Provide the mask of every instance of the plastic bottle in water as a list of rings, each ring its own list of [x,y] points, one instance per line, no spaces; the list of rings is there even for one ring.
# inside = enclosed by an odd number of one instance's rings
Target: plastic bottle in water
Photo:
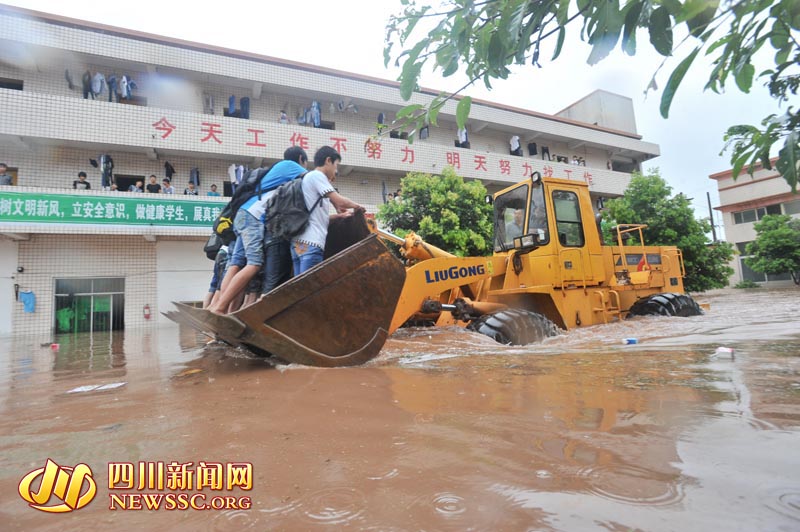
[[[637,338],[626,338],[621,342],[625,345],[631,345],[639,343]]]

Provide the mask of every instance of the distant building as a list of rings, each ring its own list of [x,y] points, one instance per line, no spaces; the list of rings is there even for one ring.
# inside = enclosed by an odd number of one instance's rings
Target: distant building
[[[746,245],[756,239],[754,224],[766,215],[773,214],[785,214],[800,218],[800,196],[792,193],[789,185],[775,169],[766,170],[759,166],[752,176],[743,171],[735,181],[731,169],[708,176],[717,182],[720,199],[720,205],[717,209],[722,212],[726,238],[735,248],[736,254],[731,264],[734,271],[729,282],[733,286],[741,281],[751,281],[771,286],[793,285],[790,274],[768,275],[754,271],[745,264],[746,252]]]
[[[343,156],[337,187],[373,214],[409,170],[437,174],[450,164],[465,178],[480,179],[492,193],[528,177],[533,173],[588,182],[594,198],[621,196],[640,163],[659,155],[659,148],[636,133],[632,107],[626,98],[600,92],[555,116],[480,100],[474,101],[462,144],[458,139],[454,102],[448,102],[439,115],[437,127],[431,126],[411,144],[398,133],[371,140],[379,123],[391,125],[397,111],[411,103],[427,104],[439,91],[422,89],[408,102],[401,100],[398,83],[337,70],[12,7],[0,5],[0,110],[0,162],[8,163],[14,186],[0,186],[0,334],[38,334],[139,327],[159,322],[174,300],[200,300],[209,286],[212,264],[201,251],[214,219],[227,199],[206,196],[212,183],[227,196],[231,195],[230,167],[255,167],[276,162],[291,144],[305,148],[310,157],[323,145],[335,146]],[[199,197],[128,192],[130,186],[154,174],[158,184],[169,175],[176,190],[182,191],[193,176],[198,176]],[[103,156],[111,156],[116,191],[105,191]],[[92,190],[75,190],[72,185],[79,171],[87,171]],[[30,302],[29,292],[36,298],[35,312],[25,312],[22,298]],[[602,114],[593,113],[594,106],[603,104]]]

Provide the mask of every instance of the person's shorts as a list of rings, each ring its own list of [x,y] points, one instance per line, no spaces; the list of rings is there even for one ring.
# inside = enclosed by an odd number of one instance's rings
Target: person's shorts
[[[263,270],[258,271],[249,282],[244,292],[247,294],[253,293],[260,294],[262,289],[264,277]]]
[[[221,284],[225,273],[227,269],[227,260],[215,262],[212,279],[209,288],[209,292],[213,293],[220,289]]]
[[[235,246],[232,256],[229,260],[229,264],[240,268],[246,265],[259,266],[263,265],[264,250],[263,246],[264,230],[264,225],[261,221],[244,209],[240,209],[237,213],[234,222],[234,230],[238,237]]]

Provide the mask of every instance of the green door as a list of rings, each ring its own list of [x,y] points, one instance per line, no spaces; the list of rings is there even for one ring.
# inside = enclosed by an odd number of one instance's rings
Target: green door
[[[92,324],[92,332],[107,331],[111,331],[112,317],[111,295],[97,295],[93,297]]]

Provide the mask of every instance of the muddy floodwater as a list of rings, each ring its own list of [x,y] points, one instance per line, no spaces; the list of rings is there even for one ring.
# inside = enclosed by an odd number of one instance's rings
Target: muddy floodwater
[[[116,334],[60,336],[58,351],[51,350],[48,338],[0,338],[0,530],[368,530],[372,531],[689,530],[800,531],[800,290],[722,291],[695,297],[711,309],[698,318],[644,318],[574,330],[534,346],[506,347],[463,329],[408,329],[393,335],[378,358],[364,367],[333,369],[281,366],[223,346],[204,347],[207,338],[176,326]],[[23,477],[44,467],[48,459],[65,468],[88,464],[97,492],[89,503],[71,512],[49,513],[32,509],[20,494]],[[163,502],[169,493],[209,504],[215,496],[217,508],[199,509]],[[159,464],[172,465],[172,489],[152,483]],[[136,496],[162,496],[160,508],[150,510]],[[26,493],[39,492],[44,475],[35,473]],[[180,464],[195,477],[176,476]],[[637,345],[622,345],[623,338],[637,338]],[[85,478],[80,493],[88,494],[90,481]],[[60,503],[55,494],[45,505]]]

